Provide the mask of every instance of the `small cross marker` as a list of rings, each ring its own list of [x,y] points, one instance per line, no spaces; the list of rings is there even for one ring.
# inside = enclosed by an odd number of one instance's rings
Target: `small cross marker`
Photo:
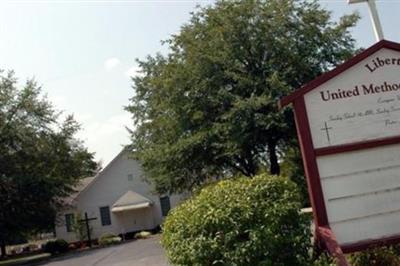
[[[333,129],[332,127],[328,127],[327,122],[324,123],[325,127],[323,128],[321,128],[321,130],[326,131],[327,139],[329,144],[331,144],[330,139],[329,130]]]

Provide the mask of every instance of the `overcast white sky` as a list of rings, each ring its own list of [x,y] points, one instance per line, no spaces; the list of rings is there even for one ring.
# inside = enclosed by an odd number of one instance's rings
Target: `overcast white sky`
[[[56,107],[68,113],[73,113],[83,127],[78,137],[84,140],[89,150],[96,153],[96,159],[107,163],[119,152],[123,144],[129,144],[129,137],[125,127],[131,125],[130,115],[122,109],[126,105],[133,93],[129,76],[136,74],[135,58],[143,58],[149,54],[153,55],[157,52],[167,53],[166,47],[162,46],[160,41],[179,31],[180,26],[187,22],[196,5],[207,5],[213,1],[85,1],[34,1],[22,1],[14,0],[0,2],[0,69],[14,69],[21,82],[30,77],[35,77]],[[358,9],[363,18],[353,32],[360,46],[367,47],[375,42],[366,4],[347,5],[345,0],[325,0],[320,3],[333,12],[335,18]],[[386,39],[400,42],[400,21],[397,16],[400,9],[400,0],[378,0],[377,3]]]

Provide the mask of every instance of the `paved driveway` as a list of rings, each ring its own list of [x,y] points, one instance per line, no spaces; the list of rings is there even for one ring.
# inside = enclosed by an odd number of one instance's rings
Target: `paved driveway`
[[[106,248],[97,249],[89,251],[85,251],[53,259],[39,265],[56,266],[130,266],[140,266],[144,265],[155,266],[163,266],[168,265],[164,252],[159,242],[161,237],[155,236],[148,239],[134,241]]]

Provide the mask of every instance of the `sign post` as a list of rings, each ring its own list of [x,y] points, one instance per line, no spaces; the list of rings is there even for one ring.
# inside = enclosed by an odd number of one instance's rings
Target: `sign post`
[[[317,241],[333,255],[337,257],[340,265],[347,265],[344,253],[363,250],[372,246],[400,243],[400,44],[382,40],[331,71],[324,74],[280,100],[281,108],[293,103],[297,130],[314,218]]]

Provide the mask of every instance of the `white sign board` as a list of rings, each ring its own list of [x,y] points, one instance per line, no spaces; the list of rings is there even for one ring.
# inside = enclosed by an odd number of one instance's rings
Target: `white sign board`
[[[400,134],[400,53],[389,49],[381,49],[376,53],[360,62],[354,66],[308,93],[304,96],[314,147],[319,148],[327,146],[344,144],[392,136]]]
[[[390,49],[382,48],[346,70],[339,75],[330,79],[312,90],[304,94],[305,105],[313,144],[315,149],[324,148],[392,137],[400,135],[400,52]],[[400,233],[400,144],[390,145],[320,156],[316,158],[329,224],[340,245],[346,245],[372,239],[379,239]]]

